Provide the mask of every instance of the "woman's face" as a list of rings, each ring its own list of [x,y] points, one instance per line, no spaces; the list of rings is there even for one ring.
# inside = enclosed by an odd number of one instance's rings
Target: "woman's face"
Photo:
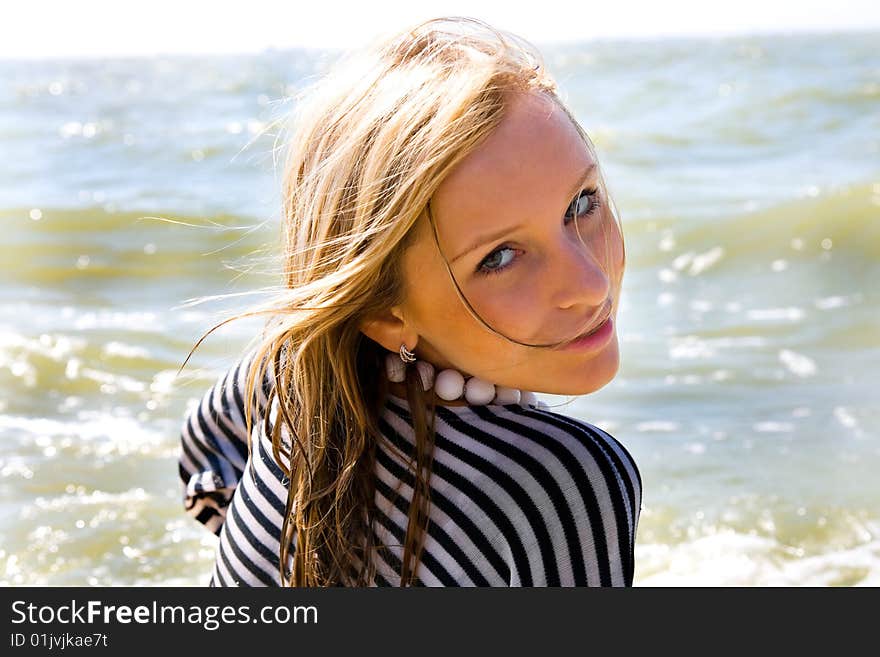
[[[620,364],[615,324],[623,262],[623,241],[601,187],[596,163],[565,112],[543,94],[516,94],[498,128],[443,181],[430,202],[439,243],[461,290],[479,316],[497,331],[519,342],[545,345],[569,340],[598,326],[610,310],[612,322],[585,344],[581,341],[566,348],[529,348],[504,339],[480,325],[457,296],[425,216],[404,256],[405,303],[399,306],[415,355],[440,369],[451,367],[500,385],[551,394],[584,394],[595,391],[613,379]]]

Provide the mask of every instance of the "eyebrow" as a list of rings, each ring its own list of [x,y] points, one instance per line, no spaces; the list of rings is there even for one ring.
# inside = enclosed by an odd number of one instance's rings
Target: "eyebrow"
[[[463,251],[449,261],[450,264],[460,259],[480,247],[504,237],[504,236],[521,228],[525,224],[518,224],[518,225],[506,228],[478,237]],[[592,175],[596,168],[596,163],[593,161],[579,177],[577,181],[566,198],[570,201],[581,188],[585,181]]]

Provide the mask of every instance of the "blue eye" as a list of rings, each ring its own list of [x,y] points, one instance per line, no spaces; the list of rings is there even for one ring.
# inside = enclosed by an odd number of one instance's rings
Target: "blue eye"
[[[494,274],[504,270],[509,266],[513,259],[513,254],[516,250],[509,247],[501,247],[494,251],[482,261],[477,272],[484,274]],[[503,257],[507,251],[511,254],[508,258]]]
[[[598,196],[598,188],[591,189],[582,189],[570,204],[565,214],[566,219],[572,219],[576,217],[581,217],[589,215],[593,213],[599,205]]]
[[[576,217],[580,218],[593,214],[599,206],[598,188],[581,190],[570,203],[565,213],[565,223],[567,224]],[[477,267],[477,273],[483,275],[497,274],[507,269],[515,259],[517,249],[506,246],[501,246],[487,256]]]

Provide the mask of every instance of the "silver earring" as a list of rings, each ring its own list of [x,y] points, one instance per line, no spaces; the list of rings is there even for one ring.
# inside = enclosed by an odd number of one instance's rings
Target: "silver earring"
[[[414,352],[409,351],[404,343],[401,343],[399,352],[400,358],[404,363],[410,363],[415,361],[416,359]]]

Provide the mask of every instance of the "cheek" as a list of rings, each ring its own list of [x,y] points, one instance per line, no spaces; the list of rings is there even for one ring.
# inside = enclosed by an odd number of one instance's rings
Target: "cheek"
[[[419,333],[442,350],[472,342],[476,335],[489,335],[468,312],[458,295],[448,273],[442,264],[432,263],[426,266],[411,269],[412,274],[408,304],[410,317],[414,319]],[[472,306],[479,312],[472,299],[468,296]]]
[[[415,258],[406,266],[406,271],[410,314],[417,322],[422,333],[435,345],[447,347],[451,344],[472,351],[496,352],[500,349],[509,349],[512,345],[499,336],[491,333],[472,316],[459,296],[443,262],[424,253],[421,258]],[[507,337],[524,342],[531,341],[546,331],[546,306],[539,301],[546,295],[546,290],[542,290],[539,277],[529,275],[494,282],[491,276],[483,280],[459,278],[458,284],[474,312],[493,329]],[[503,279],[509,275],[501,274],[498,278]]]
[[[528,342],[542,329],[542,319],[546,314],[546,306],[541,303],[541,293],[534,281],[511,286],[497,285],[493,287],[490,282],[479,289],[470,291],[468,297],[474,310],[493,328],[506,336],[521,341]]]

